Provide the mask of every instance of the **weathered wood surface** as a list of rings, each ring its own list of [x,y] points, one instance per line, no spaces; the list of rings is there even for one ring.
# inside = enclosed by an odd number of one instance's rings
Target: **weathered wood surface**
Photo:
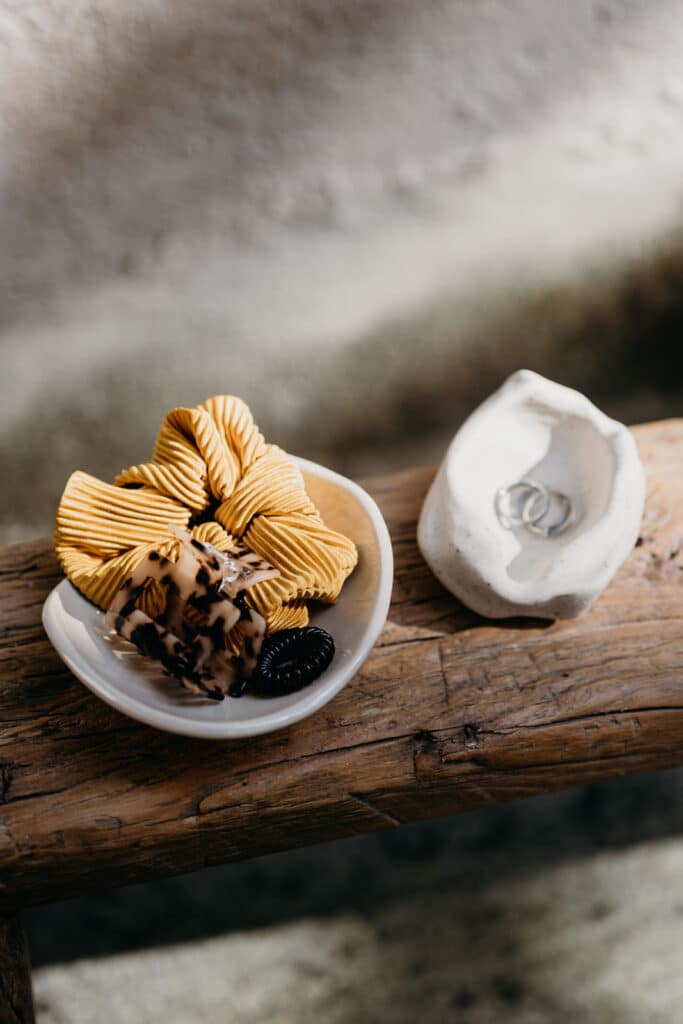
[[[354,681],[316,716],[274,735],[235,742],[208,742],[167,735],[132,722],[101,702],[71,676],[47,641],[40,624],[41,603],[59,575],[48,541],[10,547],[0,553],[0,901],[6,907],[65,896],[97,886],[125,883],[526,796],[613,776],[683,764],[683,420],[635,428],[650,485],[641,541],[599,602],[580,619],[552,624],[527,621],[488,624],[465,610],[438,585],[419,556],[415,541],[415,519],[433,471],[419,470],[376,479],[369,484],[389,523],[397,562],[391,615],[378,645]]]
[[[30,964],[26,939],[21,919],[16,915],[8,918],[0,918],[0,1024],[33,1024],[34,1017],[30,975]]]

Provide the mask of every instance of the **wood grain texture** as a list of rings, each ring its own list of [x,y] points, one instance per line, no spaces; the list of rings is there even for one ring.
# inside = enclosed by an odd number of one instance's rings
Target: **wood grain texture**
[[[26,940],[24,930],[19,915],[0,919],[0,1024],[33,1024],[34,1016],[30,975],[30,965]]]
[[[598,603],[580,619],[552,624],[522,619],[493,625],[470,613],[439,586],[420,557],[415,542],[415,521],[433,470],[412,471],[369,481],[390,527],[397,563],[390,617],[377,646],[353,682],[317,715],[283,732],[236,742],[208,742],[167,735],[134,723],[99,701],[71,676],[49,644],[40,625],[40,605],[60,575],[48,541],[15,546],[0,552],[0,907],[65,897],[97,886],[127,883],[458,811],[633,772],[683,764],[683,420],[635,428],[649,480],[647,509],[640,542]]]

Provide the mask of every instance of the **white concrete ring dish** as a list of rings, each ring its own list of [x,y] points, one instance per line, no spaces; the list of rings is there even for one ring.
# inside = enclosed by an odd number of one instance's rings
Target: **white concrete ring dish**
[[[229,739],[256,735],[282,729],[310,715],[327,703],[351,680],[371,650],[385,622],[388,612],[393,582],[393,555],[388,529],[374,500],[355,483],[323,466],[298,458],[308,492],[328,525],[353,539],[359,550],[359,563],[345,584],[336,605],[317,606],[311,615],[311,622],[324,628],[335,638],[335,656],[330,666],[318,679],[300,691],[283,697],[259,698],[247,695],[217,703],[194,696],[164,674],[159,665],[143,656],[119,637],[110,638],[103,627],[104,613],[88,602],[66,578],[49,593],[43,608],[43,623],[49,638],[67,666],[95,694],[121,712],[144,723],[170,732],[209,739]]]
[[[473,412],[454,437],[425,500],[418,525],[418,543],[423,556],[440,582],[473,611],[492,619],[519,615],[557,619],[576,616],[588,607],[604,589],[636,543],[645,503],[645,476],[632,435],[625,426],[606,416],[582,394],[527,370],[520,370]],[[498,489],[537,480],[546,488],[569,498],[573,518],[564,530],[546,537],[544,529],[529,529],[527,524],[502,525],[495,511]]]

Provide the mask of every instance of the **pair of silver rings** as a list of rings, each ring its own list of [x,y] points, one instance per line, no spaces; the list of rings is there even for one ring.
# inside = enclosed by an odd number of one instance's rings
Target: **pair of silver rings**
[[[497,517],[502,526],[508,529],[524,527],[533,533],[548,538],[558,535],[568,527],[573,519],[573,509],[571,499],[562,492],[554,490],[535,480],[523,480],[506,487],[502,487],[496,492],[494,504]]]

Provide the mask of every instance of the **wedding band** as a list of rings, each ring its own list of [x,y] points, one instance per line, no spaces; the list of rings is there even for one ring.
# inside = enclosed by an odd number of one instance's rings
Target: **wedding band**
[[[502,526],[508,529],[539,522],[547,513],[550,507],[550,496],[546,487],[537,481],[530,480],[518,482],[507,487],[499,488],[495,496],[494,505],[497,516]],[[533,508],[536,503],[537,507]]]
[[[499,488],[495,495],[494,504],[496,515],[503,528],[512,529],[523,526],[533,533],[546,538],[554,537],[563,531],[573,521],[574,512],[571,500],[564,492],[549,489],[537,480],[524,480],[508,486]]]
[[[549,508],[541,519],[525,518],[526,504],[523,513],[524,524],[530,531],[547,538],[555,536],[562,532],[571,523],[573,516],[573,510],[571,500],[566,494],[552,490],[550,494]]]

